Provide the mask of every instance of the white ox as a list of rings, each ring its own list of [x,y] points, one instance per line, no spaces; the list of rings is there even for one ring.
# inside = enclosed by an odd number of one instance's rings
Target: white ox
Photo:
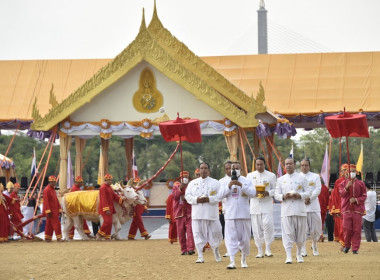
[[[99,196],[99,191],[78,191],[80,192],[66,193],[62,198],[61,203],[63,211],[66,215],[63,232],[63,239],[69,241],[69,232],[73,225],[75,226],[80,236],[83,240],[87,240],[90,238],[84,233],[83,224],[84,219],[97,223],[103,223],[103,219],[101,215],[98,214]],[[112,218],[112,222],[114,229],[113,239],[120,240],[119,232],[121,229],[121,225],[125,224],[130,219],[133,214],[133,206],[137,204],[146,204],[147,201],[141,190],[136,192],[132,187],[128,185],[124,186],[117,183],[111,187],[122,196],[126,198],[122,205],[114,202],[115,213]],[[81,204],[89,195],[96,196],[96,204],[91,213],[84,213],[80,211],[74,213],[67,210],[67,203],[69,200],[69,196],[73,195],[74,194],[83,198],[75,202]],[[75,205],[77,210],[87,206]]]

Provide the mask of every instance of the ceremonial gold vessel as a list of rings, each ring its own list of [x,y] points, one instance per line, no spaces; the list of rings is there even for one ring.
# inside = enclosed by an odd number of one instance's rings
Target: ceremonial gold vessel
[[[258,193],[257,197],[260,198],[264,198],[264,196],[263,192],[265,192],[265,185],[256,185],[255,188],[256,188],[256,192]]]

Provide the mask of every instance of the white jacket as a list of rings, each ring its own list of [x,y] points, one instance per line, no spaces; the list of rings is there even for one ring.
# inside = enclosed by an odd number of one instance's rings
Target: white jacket
[[[365,201],[365,205],[366,215],[362,217],[370,222],[374,222],[375,220],[375,214],[377,205],[376,198],[376,192],[374,191],[367,191],[367,197]]]
[[[266,170],[261,173],[257,171],[252,172],[247,175],[247,179],[248,179],[252,182],[254,189],[256,185],[265,185],[265,190],[269,192],[269,196],[262,198],[253,197],[250,201],[250,214],[273,213],[273,197],[275,193],[276,181],[276,175],[273,173]]]
[[[219,220],[219,204],[218,194],[220,190],[220,185],[219,181],[210,177],[202,178],[200,177],[191,181],[188,186],[185,193],[185,198],[188,203],[192,205],[192,219],[197,220]],[[201,196],[206,196],[210,199],[208,203],[197,203],[197,198]]]
[[[281,210],[281,217],[292,216],[307,216],[306,211],[305,199],[310,197],[311,193],[306,180],[304,176],[299,173],[294,172],[293,174],[286,174],[281,177],[277,179],[275,194],[275,199],[282,201]],[[287,199],[283,200],[283,195],[290,192],[296,192],[301,195],[301,199]]]
[[[321,183],[320,178],[318,174],[311,172],[307,172],[309,173],[301,173],[305,178],[308,183],[308,187],[309,187],[311,193],[310,200],[310,204],[306,206],[306,212],[319,212],[321,211],[318,197],[321,191]]]
[[[257,194],[251,183],[248,179],[242,176],[239,176],[238,180],[242,185],[241,187],[237,185],[233,185],[230,190],[228,186],[231,180],[224,180],[219,193],[218,196],[220,200],[226,198],[226,211],[224,217],[226,220],[237,219],[250,219],[249,199]]]

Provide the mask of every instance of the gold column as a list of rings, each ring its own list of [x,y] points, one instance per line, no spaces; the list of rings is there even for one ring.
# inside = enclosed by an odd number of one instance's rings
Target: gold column
[[[102,153],[103,157],[103,173],[104,175],[108,173],[108,154],[109,140],[108,140],[101,138]]]
[[[60,133],[60,165],[59,182],[60,190],[63,191],[67,189],[67,163],[68,151],[70,150],[71,146],[71,141],[72,137]]]
[[[84,176],[82,175],[83,163],[83,153],[85,146],[86,142],[86,139],[78,138],[80,137],[75,137],[76,159],[75,157],[75,176]]]
[[[225,140],[227,145],[228,150],[230,154],[230,161],[236,162],[238,160],[237,156],[238,142],[238,135],[236,132],[236,134],[229,136],[225,136]]]

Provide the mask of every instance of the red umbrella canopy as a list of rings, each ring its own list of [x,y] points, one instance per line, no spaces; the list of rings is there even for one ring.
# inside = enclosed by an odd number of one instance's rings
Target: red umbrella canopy
[[[177,117],[177,119],[173,121],[168,121],[159,123],[160,132],[166,142],[177,141],[185,141],[193,143],[202,142],[200,124],[198,119],[184,119]]]
[[[344,111],[343,114],[325,117],[326,126],[329,132],[333,138],[348,137],[364,137],[369,138],[368,126],[366,116],[359,114],[352,114]]]

